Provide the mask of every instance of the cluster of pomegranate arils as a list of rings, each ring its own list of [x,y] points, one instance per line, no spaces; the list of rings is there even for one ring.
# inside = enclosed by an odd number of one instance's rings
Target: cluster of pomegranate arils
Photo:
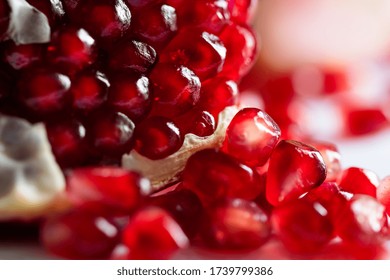
[[[388,213],[390,208],[390,180],[380,180],[370,171],[357,168],[341,169],[339,152],[333,145],[312,140],[302,142],[282,139],[280,128],[266,112],[256,108],[244,108],[238,112],[228,126],[222,147],[199,150],[189,158],[177,184],[164,192],[152,195],[150,181],[137,172],[118,167],[121,157],[132,150],[152,160],[164,159],[180,149],[187,133],[207,137],[215,132],[220,114],[226,107],[239,105],[237,84],[251,67],[256,57],[256,41],[249,25],[255,2],[250,0],[204,0],[200,1],[170,0],[82,0],[42,1],[28,0],[47,15],[51,29],[51,42],[44,44],[17,45],[11,41],[1,42],[0,111],[35,122],[44,121],[52,148],[58,162],[67,174],[66,196],[71,204],[70,210],[45,217],[40,233],[42,243],[48,251],[62,258],[79,259],[127,258],[132,259],[167,259],[180,249],[196,246],[231,252],[257,249],[275,239],[281,241],[289,251],[300,256],[310,256],[337,244],[347,256],[354,258],[375,258],[388,240]],[[0,33],[8,16],[5,1],[1,1]]]

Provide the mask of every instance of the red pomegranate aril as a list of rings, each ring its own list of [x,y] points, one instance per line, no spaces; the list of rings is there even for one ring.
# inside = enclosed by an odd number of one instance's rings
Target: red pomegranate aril
[[[266,196],[268,201],[275,206],[280,204],[289,200],[294,200],[309,190],[322,184],[326,177],[326,167],[322,157],[318,150],[313,147],[297,141],[287,140],[281,140],[274,150],[270,158],[269,167],[267,175],[266,190]]]
[[[159,3],[152,5],[147,5],[143,8],[138,10],[133,19],[131,31],[133,36],[142,41],[147,43],[152,46],[157,50],[162,49],[172,38],[175,34],[177,30],[177,21],[176,10],[172,7],[168,5]]]
[[[178,250],[187,247],[189,243],[188,238],[177,223],[166,211],[156,207],[149,207],[141,210],[132,217],[129,223],[125,228],[123,234],[123,242],[129,249],[129,259],[136,259],[145,260],[152,259],[167,259]]]
[[[339,178],[342,172],[341,161],[341,156],[336,146],[330,143],[316,141],[316,142],[311,141],[310,144],[311,145],[317,149],[321,154],[324,160],[326,166],[327,172],[325,182],[336,182]]]
[[[13,69],[18,70],[28,67],[41,60],[43,56],[44,52],[44,44],[32,44],[16,45],[11,41],[9,41],[5,43],[4,42],[3,60],[13,68]]]
[[[138,41],[133,40],[131,41],[127,41],[116,44],[109,54],[109,68],[114,71],[133,70],[138,72],[143,73],[147,72],[154,64],[156,60],[157,53],[151,46],[145,43]]]
[[[192,238],[196,235],[199,230],[201,215],[203,208],[201,203],[199,199],[192,191],[185,189],[180,188],[160,195],[150,197],[145,203],[149,206],[155,206],[164,209],[169,212],[172,217],[176,220],[188,237]]]
[[[244,163],[250,166],[260,166],[265,164],[268,160],[272,152],[279,140],[281,133],[278,126],[267,113],[257,108],[244,108],[237,113],[232,120],[227,129],[224,144],[224,151]]]
[[[176,122],[179,128],[183,135],[189,134],[190,133],[202,137],[208,136],[214,133],[216,128],[216,124],[214,116],[208,112],[195,107],[195,108],[184,114],[176,118]]]
[[[344,170],[341,175],[339,179],[339,185],[341,190],[349,192],[353,194],[364,194],[369,195],[375,198],[378,185],[379,185],[379,179],[377,175],[373,172],[369,170],[355,167],[351,167]]]
[[[71,200],[76,206],[101,215],[128,215],[140,205],[144,196],[150,193],[151,189],[149,181],[136,172],[128,171],[118,167],[88,167],[75,169],[71,171],[67,178],[67,193]]]
[[[339,214],[338,220],[336,221],[335,226],[336,232],[344,242],[355,247],[368,247],[375,246],[381,243],[388,233],[388,217],[386,213],[385,208],[381,203],[371,196],[362,194],[359,194],[354,196],[348,201],[343,210]]]
[[[231,20],[234,22],[241,24],[247,24],[251,23],[254,14],[256,9],[258,0],[227,0],[228,2],[228,8],[231,15]]]
[[[46,127],[49,141],[51,145],[52,149],[57,161],[61,167],[65,168],[72,167],[84,164],[88,157],[86,137],[86,131],[84,126],[78,121],[72,118],[60,121],[56,120],[48,123],[47,122]]]
[[[389,126],[390,123],[385,114],[381,109],[371,108],[373,109],[352,109],[348,108],[345,113],[345,117],[346,129],[349,134],[354,135],[362,135],[370,133],[376,132],[384,128]]]
[[[103,73],[94,71],[83,71],[78,74],[73,80],[72,86],[70,90],[72,97],[72,104],[73,108],[85,114],[97,109],[106,101],[110,85],[110,84],[107,78]]]
[[[183,181],[183,187],[192,191],[198,196],[204,205],[210,205],[219,200],[230,198],[241,198],[251,200],[258,196],[263,189],[260,180],[259,175],[249,167],[237,161],[232,157],[220,151],[212,149],[206,149],[196,153],[189,158],[184,169],[182,177]]]
[[[136,74],[127,73],[118,74],[111,79],[111,85],[109,92],[108,105],[126,115],[135,122],[146,116],[150,109],[152,91],[149,79],[145,76]]]
[[[44,222],[41,231],[41,241],[46,249],[51,253],[63,258],[70,259],[106,259],[120,240],[119,229],[110,221],[103,217],[86,212],[74,210],[74,211],[49,218]]]
[[[190,69],[199,77],[201,81],[205,80],[214,76],[221,71],[226,57],[226,49],[220,39],[216,36],[210,33],[194,28],[182,28],[180,32],[175,36],[161,53],[160,58],[160,62],[170,62],[176,65],[184,65]],[[187,39],[191,37],[191,41]]]
[[[217,119],[219,113],[224,109],[229,106],[238,105],[238,101],[239,93],[237,85],[234,81],[227,79],[224,77],[219,77],[217,76],[202,83],[201,96],[199,102],[199,106],[203,109],[209,112]]]
[[[155,160],[164,158],[170,155],[179,150],[182,145],[182,141],[183,141],[181,133],[177,127],[174,122],[167,118],[157,116],[148,118],[136,126],[135,145],[134,149],[139,153],[147,158]]]
[[[68,92],[71,86],[71,81],[69,77],[65,75],[48,68],[31,68],[24,73],[23,77],[19,79],[18,88],[18,98],[19,102],[33,112],[39,115],[43,115],[57,112],[63,109],[67,105],[69,98],[69,94]]]
[[[87,134],[88,140],[95,152],[109,158],[118,158],[123,154],[130,151],[133,146],[133,137],[135,125],[127,116],[119,112],[101,109],[102,110],[90,116],[87,128]]]
[[[247,74],[253,65],[254,64],[257,52],[257,42],[254,34],[249,27],[231,24],[226,27],[220,35],[220,38],[227,50],[225,62],[222,70],[220,73],[221,76],[225,76],[231,79],[238,81],[246,74]]]
[[[376,191],[377,200],[386,207],[386,211],[389,216],[390,216],[390,176],[387,176],[381,180]]]
[[[200,234],[204,243],[209,247],[228,250],[241,250],[256,249],[265,243],[269,238],[271,234],[271,227],[267,216],[261,208],[260,208],[253,202],[240,199],[232,199],[217,204],[208,209],[205,219],[201,228]]]
[[[313,253],[321,249],[330,242],[333,236],[334,230],[327,211],[319,202],[313,202],[303,199],[296,199],[288,202],[282,205],[275,207],[271,216],[271,223],[276,235],[280,239],[287,249],[295,253]]]
[[[174,117],[184,113],[192,108],[196,104],[200,97],[200,92],[201,84],[199,79],[191,70],[184,66],[177,66],[165,63],[156,65],[156,66],[151,73],[150,78],[153,85],[154,100],[151,114],[169,117]]]
[[[96,58],[96,46],[95,41],[86,30],[72,27],[64,27],[52,34],[52,39],[48,49],[48,53],[49,61],[62,69],[68,73],[72,74],[93,63]]]

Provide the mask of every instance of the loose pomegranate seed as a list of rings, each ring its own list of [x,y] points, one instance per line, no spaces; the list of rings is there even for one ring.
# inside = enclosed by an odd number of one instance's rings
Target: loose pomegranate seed
[[[385,206],[387,214],[390,215],[390,176],[387,176],[381,180],[378,186],[376,195],[379,202]]]
[[[387,217],[384,206],[371,196],[359,194],[352,197],[345,206],[343,210],[339,214],[338,220],[336,221],[335,226],[336,231],[343,241],[356,247],[368,247],[377,245],[384,240],[383,239],[388,230],[388,224]]]
[[[183,187],[191,190],[198,195],[204,205],[209,205],[216,201],[227,198],[241,198],[250,200],[259,195],[262,189],[258,174],[249,167],[240,163],[228,155],[216,150],[211,149],[207,149],[198,152],[191,156],[188,161],[183,172]]]
[[[232,21],[242,24],[247,24],[251,22],[253,16],[257,6],[257,0],[227,0],[229,12],[230,12]]]
[[[102,154],[107,157],[114,158],[120,157],[123,154],[130,151],[133,145],[133,134],[135,126],[133,122],[125,115],[121,113],[107,110],[101,110],[90,117],[87,127],[87,136],[90,143],[97,153]]]
[[[151,207],[141,210],[133,216],[129,223],[124,230],[123,237],[123,241],[126,246],[129,247],[129,259],[167,259],[179,249],[184,248],[188,245],[188,239],[180,227],[170,215],[160,208]]]
[[[181,133],[174,123],[170,119],[162,117],[157,116],[146,119],[137,126],[136,131],[135,150],[144,156],[150,159],[161,159],[166,157],[170,155],[179,150],[182,144],[182,137]]]
[[[222,70],[222,67],[226,57],[226,49],[218,37],[202,30],[191,28],[182,28],[181,30],[166,47],[161,53],[160,62],[172,62],[176,65],[184,65],[193,71],[202,81],[214,76]],[[187,39],[191,37],[191,41]]]
[[[149,44],[158,50],[165,46],[172,38],[175,34],[177,30],[177,23],[176,10],[172,7],[168,5],[159,3],[157,4],[144,6],[144,8],[138,10],[133,19],[131,32],[133,36],[140,40]],[[147,18],[147,21],[144,19]]]
[[[64,168],[76,166],[81,165],[86,162],[88,154],[87,152],[86,133],[85,127],[81,123],[74,119],[67,119],[69,120],[57,121],[49,122],[46,126],[47,131],[49,140],[54,154],[58,163]]]
[[[333,236],[333,227],[327,211],[319,202],[313,202],[303,199],[298,199],[296,200],[290,201],[282,205],[275,207],[272,213],[271,219],[271,223],[275,233],[287,248],[293,252],[306,253],[311,253],[319,250],[329,243],[329,242]]]
[[[320,142],[316,141],[318,142],[310,142],[310,146],[311,145],[317,149],[321,154],[324,160],[326,167],[327,173],[325,182],[334,182],[338,180],[342,172],[341,161],[341,156],[336,146],[330,143]]]
[[[371,196],[375,198],[378,185],[379,185],[379,179],[377,175],[373,172],[369,170],[355,167],[351,167],[343,171],[339,183],[341,190],[355,194],[366,194]]]
[[[138,41],[133,40],[131,41],[127,41],[116,44],[110,52],[109,59],[109,68],[114,71],[129,70],[134,70],[138,72],[144,73],[148,71],[154,64],[156,60],[157,53],[151,46],[145,43]]]
[[[76,76],[73,80],[72,85],[70,92],[72,96],[73,101],[72,105],[74,109],[78,110],[79,112],[88,113],[102,106],[107,98],[108,91],[110,84],[107,78],[104,74],[100,72],[90,71],[83,71]]]
[[[238,112],[232,120],[227,129],[224,145],[224,151],[246,164],[252,166],[257,166],[264,165],[268,160],[280,137],[280,130],[276,123],[264,112],[262,110],[255,108],[245,108]]]
[[[227,50],[225,64],[224,62],[223,68],[220,74],[234,80],[238,80],[242,77],[249,72],[255,61],[257,50],[256,39],[254,33],[248,27],[231,24],[225,28],[221,34],[220,38]]]
[[[70,27],[65,27],[53,33],[51,42],[48,48],[48,54],[50,62],[54,64],[68,73],[72,74],[93,63],[96,58],[96,49],[95,40],[90,36],[88,32],[83,29],[81,29]]]
[[[192,108],[200,98],[200,88],[201,86],[199,78],[189,69],[183,66],[177,66],[170,64],[158,64],[153,70],[150,76],[150,78],[153,84],[154,99],[153,110],[152,114],[156,115],[160,115],[168,117],[173,117],[182,114]],[[168,79],[165,77],[171,77]]]
[[[271,234],[271,228],[267,216],[262,209],[258,207],[255,203],[240,199],[234,199],[219,203],[208,210],[204,223],[201,229],[201,235],[204,243],[213,248],[238,250],[255,249],[261,246],[267,241]]]
[[[168,211],[181,227],[188,237],[192,238],[199,230],[201,215],[203,208],[199,199],[192,191],[185,189],[180,188],[160,195],[150,197],[146,202],[146,205],[151,206],[155,206],[159,207]]]
[[[40,44],[34,44],[16,45],[11,41],[9,41],[4,44],[3,60],[16,70],[19,70],[30,66],[37,62],[42,58],[44,51],[44,45]]]
[[[295,141],[291,141],[281,140],[270,157],[269,167],[267,175],[266,190],[266,195],[267,199],[271,204],[276,205],[286,201],[295,199],[306,192],[315,187],[320,185],[326,178],[326,167],[321,155],[314,147]]]
[[[124,215],[129,214],[140,205],[142,197],[151,191],[149,181],[135,172],[129,171],[116,167],[90,167],[75,169],[68,175],[67,186],[67,192],[72,201],[78,206],[98,214],[105,215],[109,213],[115,215]]]
[[[108,104],[114,109],[123,113],[129,117],[132,121],[137,121],[146,116],[149,111],[151,103],[151,87],[149,79],[146,76],[122,73],[117,75],[111,79],[111,86],[109,91],[109,95]]]
[[[118,228],[113,223],[102,217],[85,212],[77,211],[73,211],[59,216],[50,218],[45,221],[41,230],[41,240],[46,249],[51,253],[67,259],[103,259],[108,257],[120,239]]]
[[[202,137],[208,136],[214,133],[216,126],[215,119],[213,115],[206,111],[202,110],[198,108],[195,108],[185,114],[178,117],[176,121],[181,132],[185,135],[191,133],[196,135]]]
[[[54,71],[48,68],[33,68],[28,70],[19,81],[18,86],[18,96],[20,103],[36,114],[41,115],[57,112],[64,108],[66,105],[68,97],[68,92],[71,86],[71,81],[68,76]]]
[[[389,126],[389,121],[382,110],[373,108],[375,109],[356,109],[352,110],[348,109],[346,113],[345,111],[346,125],[348,132],[352,135],[360,135],[375,132]]]

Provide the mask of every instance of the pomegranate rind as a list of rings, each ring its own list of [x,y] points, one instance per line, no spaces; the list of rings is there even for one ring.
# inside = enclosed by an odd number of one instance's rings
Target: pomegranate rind
[[[153,160],[141,155],[137,151],[133,150],[128,154],[125,154],[122,158],[122,167],[131,170],[136,171],[140,173],[151,181],[153,191],[157,191],[168,185],[177,182],[189,157],[196,152],[208,148],[217,148],[222,146],[224,140],[227,127],[238,110],[237,106],[228,106],[219,115],[219,119],[217,127],[214,133],[210,136],[202,137],[192,134],[186,134],[182,147],[175,153],[165,158],[157,160]]]

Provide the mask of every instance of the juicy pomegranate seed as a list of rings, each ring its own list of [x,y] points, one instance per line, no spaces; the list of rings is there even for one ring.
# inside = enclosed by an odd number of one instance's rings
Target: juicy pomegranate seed
[[[325,182],[334,182],[338,180],[342,172],[341,163],[341,156],[336,146],[330,143],[320,142],[310,142],[310,146],[311,145],[317,149],[321,154],[324,160],[326,166],[327,174]]]
[[[192,191],[185,189],[174,189],[176,190],[160,195],[151,197],[146,201],[146,205],[151,206],[155,206],[159,207],[168,211],[181,227],[188,237],[194,237],[199,229],[201,214],[203,210],[201,203],[199,199]]]
[[[225,63],[222,70],[220,74],[221,75],[228,77],[234,80],[238,80],[242,77],[249,72],[255,61],[257,50],[256,39],[254,34],[248,27],[231,24],[224,29],[220,36],[220,38],[227,50]]]
[[[255,203],[240,199],[234,199],[219,203],[208,210],[204,223],[201,229],[201,235],[205,243],[210,247],[222,249],[256,249],[266,242],[270,236],[271,232],[271,227],[266,214]]]
[[[95,40],[83,29],[79,29],[70,27],[66,27],[59,30],[52,35],[52,39],[48,49],[49,60],[56,65],[68,73],[72,73],[81,69],[93,63],[96,57],[96,49]]]
[[[296,200],[290,201],[282,205],[275,207],[272,213],[271,222],[274,230],[276,234],[286,247],[288,249],[294,252],[309,253],[317,251],[327,245],[333,236],[333,226],[326,210],[319,202],[313,202],[303,199],[298,199]]]
[[[109,95],[108,104],[114,109],[123,113],[128,116],[131,120],[135,121],[139,120],[145,116],[148,112],[150,108],[151,102],[151,88],[149,79],[146,76],[136,75],[119,74],[111,79],[111,86],[109,91]]]
[[[138,206],[141,202],[142,197],[151,191],[149,181],[135,172],[128,171],[115,167],[89,167],[76,169],[69,174],[67,182],[67,191],[71,199],[77,206],[103,215],[112,214],[128,214]]]
[[[339,183],[340,188],[345,191],[355,194],[366,194],[371,196],[375,198],[378,185],[379,185],[379,179],[375,173],[369,170],[355,167],[351,167],[343,171]]]
[[[202,110],[198,108],[194,108],[194,109],[179,117],[178,117],[176,121],[181,132],[184,135],[191,133],[196,135],[202,137],[208,136],[214,133],[216,126],[215,119],[213,115],[206,111]]]
[[[151,207],[142,210],[133,216],[129,223],[124,230],[123,237],[123,242],[130,250],[129,255],[130,259],[166,259],[179,249],[186,247],[188,244],[188,239],[180,227],[170,215],[162,209]]]
[[[262,110],[255,108],[245,108],[238,112],[232,120],[227,129],[224,145],[224,150],[228,153],[247,165],[254,166],[264,165],[268,160],[280,137],[280,130],[276,123],[264,112]]]
[[[13,68],[17,70],[23,69],[28,67],[39,61],[42,57],[44,52],[44,46],[41,44],[34,44],[16,45],[10,41],[4,44],[3,60],[7,63]]]
[[[367,247],[374,246],[381,242],[388,230],[388,225],[387,216],[385,211],[385,207],[372,197],[367,195],[363,195],[359,194],[352,197],[340,213],[335,225],[336,231],[343,241],[354,246],[361,247]]]
[[[78,74],[73,80],[72,86],[70,90],[73,100],[73,108],[77,110],[82,112],[87,113],[100,107],[105,101],[107,99],[108,89],[110,85],[107,78],[104,74],[100,72],[90,71],[85,71]]]
[[[276,205],[286,201],[298,198],[301,195],[313,188],[320,185],[326,179],[326,167],[321,155],[315,148],[296,141],[291,141],[281,140],[270,157],[269,167],[267,175],[266,190],[266,197],[271,204]]]
[[[133,134],[135,126],[133,122],[125,115],[121,113],[106,110],[102,110],[91,116],[88,123],[87,130],[87,136],[90,143],[97,153],[101,153],[107,157],[114,158],[121,156],[122,154],[131,150],[133,143]]]
[[[257,0],[227,0],[228,2],[228,8],[231,15],[232,22],[233,21],[242,24],[247,24],[251,22],[253,16],[257,6]]]
[[[199,99],[201,86],[199,78],[189,69],[187,67],[181,66],[177,67],[171,64],[158,64],[153,70],[150,76],[150,78],[153,84],[154,94],[153,115],[160,115],[168,117],[173,117],[181,114],[187,111],[193,107]],[[167,77],[171,77],[168,80]]]
[[[110,53],[109,60],[109,68],[114,71],[127,70],[132,70],[143,73],[147,72],[152,66],[156,60],[156,51],[149,45],[145,43],[138,41],[133,40],[128,42],[127,41],[116,44]]]
[[[183,172],[183,187],[191,190],[198,195],[204,205],[209,205],[218,200],[229,198],[234,198],[253,199],[261,193],[262,189],[257,173],[253,171],[250,167],[240,163],[228,155],[216,150],[211,149],[207,149],[196,153],[189,158]]]
[[[172,62],[176,65],[184,65],[193,71],[202,81],[214,76],[222,70],[222,67],[226,57],[226,49],[218,37],[214,35],[198,29],[188,28],[182,28],[181,30],[166,47],[161,53],[160,60],[162,62]],[[191,37],[191,41],[187,39]]]
[[[102,217],[85,212],[77,211],[73,211],[59,216],[47,219],[44,224],[41,230],[41,239],[43,244],[48,251],[63,258],[72,259],[103,259],[108,257],[120,239],[118,228],[113,223]]]
[[[377,193],[376,194],[378,201],[386,207],[386,211],[389,216],[390,214],[390,176],[387,176],[381,180],[377,189]]]
[[[137,126],[136,131],[135,150],[144,156],[151,159],[161,159],[166,157],[170,155],[179,150],[182,144],[182,136],[179,130],[176,126],[170,119],[162,117],[152,117],[147,119],[142,122]]]
[[[49,122],[46,126],[47,131],[49,140],[54,154],[58,163],[63,167],[71,167],[79,165],[85,163],[88,155],[87,150],[86,136],[86,132],[85,128],[81,123],[76,120],[72,119],[67,119],[69,120]]]
[[[347,113],[345,111],[346,125],[348,132],[352,135],[360,135],[375,132],[389,126],[389,121],[382,110],[378,109],[357,109],[353,110],[347,109]]]
[[[57,112],[65,107],[68,99],[68,91],[71,86],[71,81],[68,76],[58,73],[47,68],[34,68],[25,73],[24,77],[19,80],[18,87],[18,95],[20,103],[36,114],[41,115]]]

